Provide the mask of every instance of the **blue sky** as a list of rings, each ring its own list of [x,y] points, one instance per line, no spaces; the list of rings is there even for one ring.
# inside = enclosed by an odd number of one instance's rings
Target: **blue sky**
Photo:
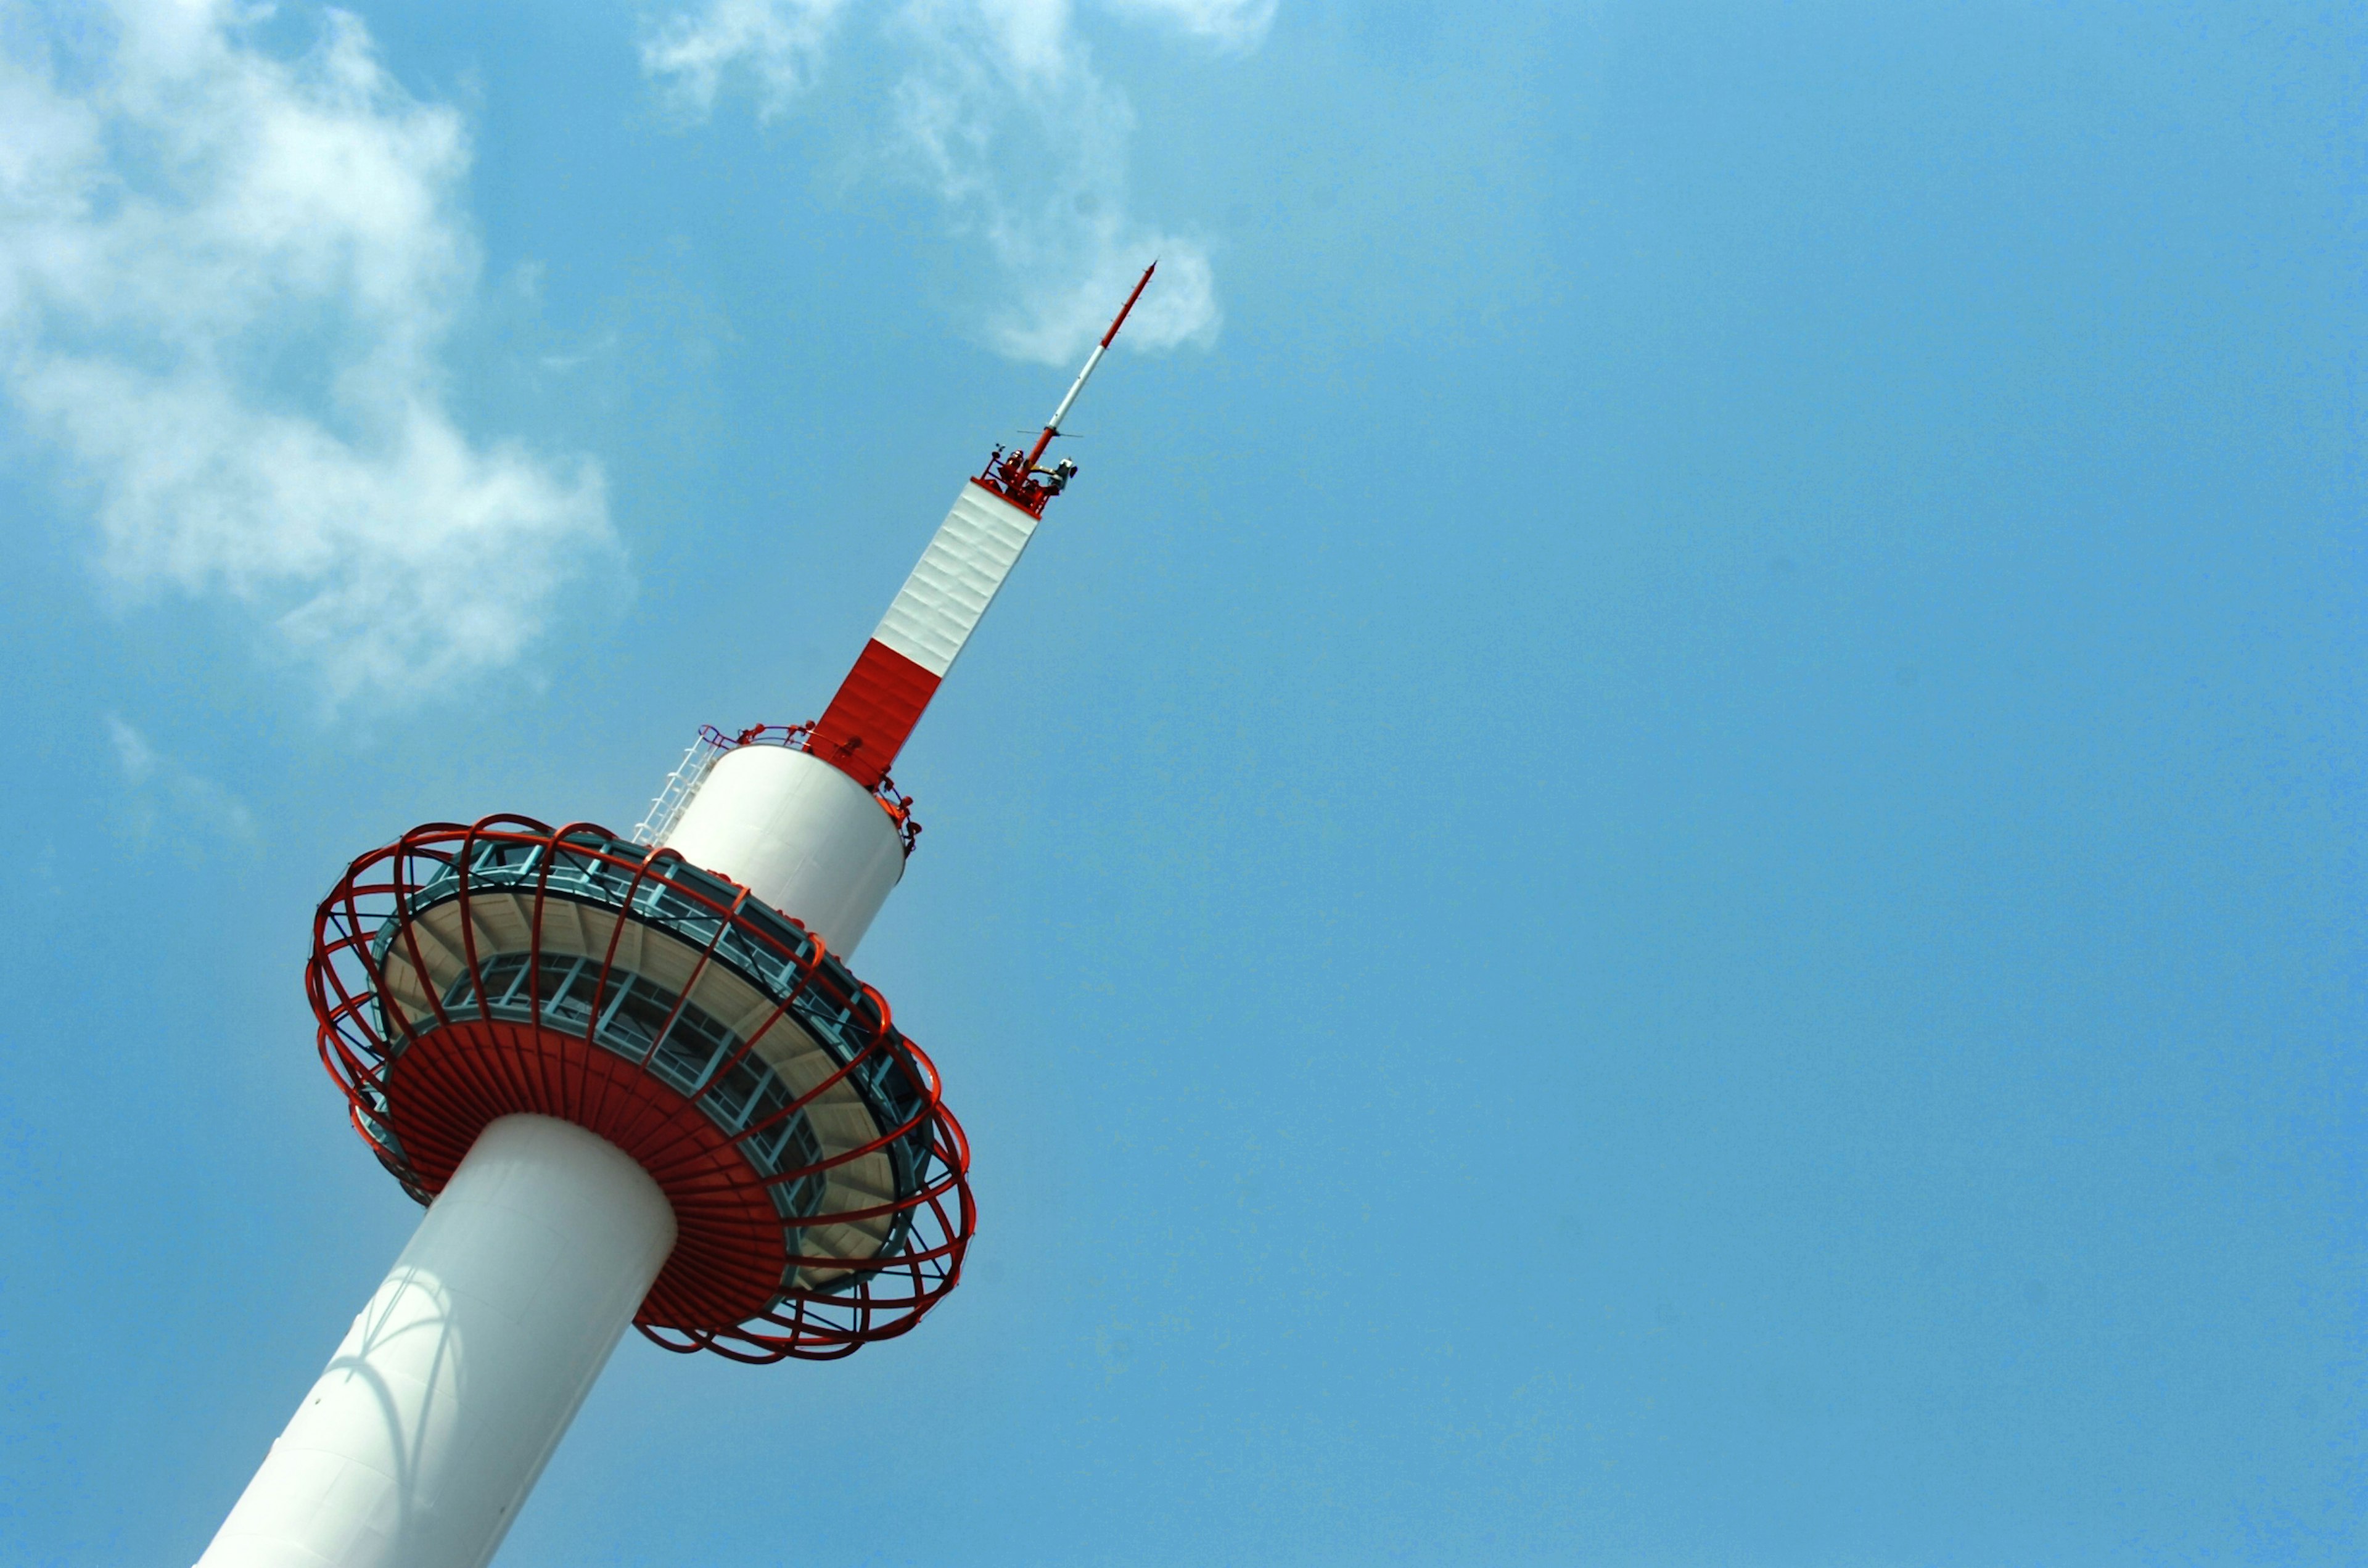
[[[2362,20],[2340,6],[2103,4],[1413,6],[1176,0],[279,7],[0,6],[0,582],[13,874],[0,881],[0,1559],[90,1565],[194,1558],[417,1217],[350,1133],[314,1058],[300,978],[313,906],[348,860],[419,822],[507,811],[630,825],[696,728],[813,717],[985,448],[1042,418],[1133,268],[1166,259],[1075,426],[1083,470],[897,767],[929,831],[858,964],[939,1062],[974,1144],[982,1224],[966,1284],[917,1334],[836,1365],[757,1370],[624,1346],[504,1550],[504,1564],[1582,1562],[1607,1566],[2349,1563],[2368,1553],[2362,1342]]]

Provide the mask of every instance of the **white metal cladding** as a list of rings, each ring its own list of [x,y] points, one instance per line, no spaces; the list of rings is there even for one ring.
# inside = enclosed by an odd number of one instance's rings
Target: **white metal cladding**
[[[761,744],[740,746],[714,762],[664,842],[690,864],[725,876],[806,926],[841,957],[852,952],[901,876],[905,858],[901,834],[877,798],[837,767],[803,751]]]
[[[968,483],[875,631],[873,638],[940,678],[946,675],[1033,534],[1036,519],[974,483]]]
[[[496,1119],[483,1132],[350,1330],[201,1559],[199,1568],[484,1568],[676,1244],[676,1219],[666,1195],[629,1155],[586,1131],[551,1118],[521,1114]]]

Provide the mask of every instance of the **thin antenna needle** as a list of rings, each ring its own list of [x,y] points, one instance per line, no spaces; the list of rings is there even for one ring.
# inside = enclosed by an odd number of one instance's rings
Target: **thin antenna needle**
[[[1152,277],[1157,264],[1156,259],[1145,270],[1103,336],[1091,353],[1052,417],[1046,424],[1028,455],[1022,472],[1031,472],[1054,437],[1059,434],[1060,423],[1067,415],[1105,352],[1112,342]]]

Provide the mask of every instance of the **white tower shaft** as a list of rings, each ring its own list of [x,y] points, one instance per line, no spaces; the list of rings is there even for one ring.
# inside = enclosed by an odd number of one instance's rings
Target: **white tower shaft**
[[[593,1133],[549,1117],[511,1115],[486,1127],[291,1420],[199,1562],[199,1568],[480,1568],[488,1561],[675,1245],[676,1220],[665,1195],[634,1160]]]

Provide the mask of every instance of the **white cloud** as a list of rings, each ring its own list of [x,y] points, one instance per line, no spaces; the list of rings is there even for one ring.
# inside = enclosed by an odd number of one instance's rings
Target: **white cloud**
[[[709,112],[726,76],[742,69],[754,80],[763,117],[777,116],[813,76],[844,0],[712,0],[702,14],[673,16],[641,44],[641,58],[645,73],[669,79],[680,107],[700,115]]]
[[[984,335],[1005,354],[1039,362],[1065,363],[1099,333],[1144,264],[1157,256],[1161,273],[1121,340],[1134,349],[1210,342],[1222,321],[1207,247],[1194,236],[1140,222],[1129,211],[1127,149],[1135,122],[1125,95],[1098,74],[1066,0],[903,0],[864,44],[894,51],[897,76],[882,136],[893,166],[939,195],[957,233],[982,245],[1002,278]],[[669,84],[678,101],[704,112],[727,70],[744,63],[758,84],[760,110],[772,114],[815,80],[835,4],[828,0],[711,0],[703,10],[674,16],[643,49],[644,69]],[[1226,48],[1253,46],[1271,18],[1272,0],[1127,0],[1112,8],[1161,21]],[[767,40],[798,39],[785,52]]]
[[[60,24],[39,62],[0,62],[0,378],[32,431],[47,437],[94,493],[103,573],[124,592],[222,593],[265,614],[284,650],[315,665],[331,694],[412,696],[516,658],[542,629],[566,580],[615,556],[599,470],[584,459],[556,465],[512,445],[480,446],[459,427],[441,397],[438,347],[476,284],[480,258],[459,204],[470,158],[464,128],[453,109],[412,99],[380,66],[359,21],[332,11],[318,44],[299,60],[277,59],[252,43],[244,14],[220,0],[117,0],[97,27]]]
[[[1227,49],[1247,49],[1261,40],[1270,23],[1275,10],[1275,0],[1104,0],[1110,10],[1169,23],[1183,31]]]

